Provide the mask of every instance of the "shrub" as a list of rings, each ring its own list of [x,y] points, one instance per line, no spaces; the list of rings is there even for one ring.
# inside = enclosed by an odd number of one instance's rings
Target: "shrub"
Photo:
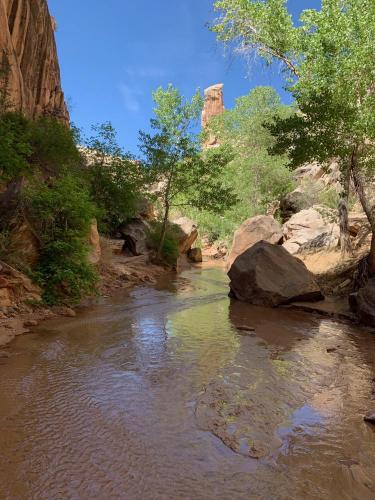
[[[8,112],[0,115],[0,182],[8,182],[22,175],[27,175],[33,172],[33,166],[29,163],[29,158],[32,152],[31,139],[32,131],[31,122],[20,113]]]
[[[30,124],[31,131],[30,138],[30,143],[32,151],[30,159],[31,163],[37,165],[45,175],[60,175],[64,172],[71,172],[79,170],[82,163],[82,159],[76,145],[76,129],[68,127],[64,124],[51,117],[41,117]]]
[[[170,266],[174,266],[177,262],[179,255],[179,249],[178,240],[177,236],[176,231],[173,226],[169,226],[166,233],[163,246],[162,247],[161,256],[163,260],[166,264]],[[154,222],[152,225],[148,235],[147,243],[150,249],[157,251],[158,249],[161,236],[162,228],[162,222]]]
[[[76,177],[70,175],[55,179],[49,185],[35,182],[28,187],[24,197],[29,208],[32,221],[41,241],[42,248],[39,263],[34,271],[34,277],[43,289],[43,297],[46,303],[51,304],[66,302],[78,302],[83,295],[93,291],[97,281],[97,273],[93,266],[88,263],[87,256],[89,248],[87,240],[91,221],[97,214],[97,208],[90,199],[87,189]]]

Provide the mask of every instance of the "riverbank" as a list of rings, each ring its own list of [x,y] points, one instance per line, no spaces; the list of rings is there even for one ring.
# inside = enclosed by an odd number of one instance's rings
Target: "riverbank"
[[[122,290],[134,287],[143,284],[155,284],[157,279],[163,274],[171,271],[150,262],[148,254],[135,257],[127,257],[121,253],[122,240],[113,240],[103,239],[101,243],[102,255],[97,267],[100,277],[98,288],[98,294],[86,298],[79,304],[75,305],[47,306],[37,302],[27,301],[18,303],[8,307],[3,307],[0,313],[0,349],[4,348],[17,337],[29,333],[42,322],[55,318],[75,317],[77,312],[96,303],[102,299],[112,296]],[[0,351],[0,357],[7,354]],[[34,288],[34,293],[38,289]]]

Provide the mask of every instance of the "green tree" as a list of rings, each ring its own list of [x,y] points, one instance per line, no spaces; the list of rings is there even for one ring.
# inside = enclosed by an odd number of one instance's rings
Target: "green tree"
[[[140,131],[140,149],[144,156],[143,172],[145,181],[163,206],[162,226],[158,248],[158,257],[160,258],[167,230],[169,214],[172,207],[181,206],[193,206],[199,209],[205,209],[215,212],[221,212],[236,201],[231,189],[224,186],[221,180],[221,175],[224,168],[232,158],[232,152],[227,148],[216,148],[201,153],[199,134],[194,132],[194,126],[200,115],[204,103],[198,90],[190,101],[185,100],[177,89],[170,85],[166,89],[160,88],[153,93],[155,105],[155,117],[151,121],[151,126],[156,131],[153,135]]]
[[[351,177],[372,229],[373,239],[369,261],[371,269],[375,272],[375,214],[366,187],[366,181],[373,178],[375,154],[375,103],[373,62],[375,57],[375,3],[371,0],[323,0],[321,10],[306,10],[302,13],[299,26],[294,25],[284,0],[266,0],[261,2],[249,0],[217,0],[214,6],[222,13],[213,28],[221,41],[232,43],[242,52],[252,52],[262,57],[269,63],[278,60],[284,64],[286,83],[298,106],[296,113],[285,120],[280,120],[271,129],[278,139],[275,152],[289,152],[293,166],[305,161],[317,160],[324,163],[336,157],[341,167],[343,192],[339,208],[341,228],[341,248],[343,253],[351,252],[347,226],[347,204]]]
[[[91,127],[94,135],[86,141],[87,171],[92,197],[101,210],[101,225],[104,230],[111,233],[135,213],[136,203],[140,195],[140,184],[141,174],[138,161],[129,153],[125,153],[118,144],[115,130],[110,122]]]
[[[234,159],[225,173],[226,181],[232,184],[243,207],[240,211],[246,214],[263,212],[272,201],[279,199],[292,189],[293,184],[291,171],[288,167],[288,158],[286,154],[276,155],[271,156],[267,150],[276,143],[266,125],[274,123],[276,117],[283,119],[291,115],[292,111],[291,107],[283,105],[277,92],[272,87],[256,87],[248,95],[238,98],[234,108],[212,118],[208,125],[207,134],[217,137],[220,143],[230,145],[235,152]]]

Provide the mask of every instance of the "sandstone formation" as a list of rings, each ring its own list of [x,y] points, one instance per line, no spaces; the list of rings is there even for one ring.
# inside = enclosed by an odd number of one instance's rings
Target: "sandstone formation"
[[[250,248],[236,259],[229,272],[230,281],[231,297],[242,301],[261,306],[273,307],[297,301],[315,301],[324,299],[313,275],[300,260],[289,254],[282,246],[274,245],[264,241],[260,241]]]
[[[90,248],[88,259],[91,264],[95,264],[99,263],[101,257],[101,253],[100,236],[98,231],[97,222],[96,220],[93,220],[90,227],[89,239],[88,240]]]
[[[52,115],[68,123],[69,116],[61,87],[60,72],[54,34],[55,23],[49,12],[47,0],[0,0],[0,61],[3,71],[2,80],[7,83],[8,95],[10,102],[14,108],[23,112],[30,117],[34,117],[42,115]]]
[[[281,225],[271,216],[260,215],[246,220],[235,233],[234,236],[232,247],[227,260],[227,268],[230,269],[236,258],[250,248],[256,243],[262,240],[266,241],[272,244],[279,244],[283,239],[283,234]]]
[[[180,254],[187,254],[190,250],[198,237],[198,230],[196,225],[193,221],[186,217],[181,217],[172,221],[175,228],[179,244],[179,250]]]
[[[41,291],[39,287],[32,283],[30,279],[26,276],[5,263],[1,261],[0,266],[0,307],[7,308],[15,305],[26,300],[39,302],[41,299]]]
[[[223,84],[216,84],[204,90],[204,107],[202,113],[202,128],[205,129],[210,119],[213,117],[221,114],[225,111],[223,93]],[[205,142],[205,147],[214,147],[218,145],[217,138],[213,136],[209,136]]]
[[[285,243],[282,245],[292,254],[296,254],[302,251],[315,251],[323,248],[327,249],[337,247],[340,233],[338,224],[335,220],[338,212],[324,207],[315,206],[311,208],[301,211],[294,215],[284,224],[283,228]]]
[[[339,167],[337,163],[333,162],[325,168],[316,162],[310,164],[306,164],[294,170],[294,179],[297,185],[293,191],[285,195],[280,201],[280,214],[283,221],[287,221],[291,216],[302,210],[307,209],[320,202],[322,194],[330,192],[335,193],[341,192],[340,173]]]

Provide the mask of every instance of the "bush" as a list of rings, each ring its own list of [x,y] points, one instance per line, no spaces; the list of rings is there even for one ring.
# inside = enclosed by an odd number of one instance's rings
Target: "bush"
[[[177,262],[179,255],[179,251],[178,238],[175,229],[171,225],[167,230],[165,237],[161,255],[163,260],[166,264],[170,266],[174,266]],[[161,236],[162,228],[162,222],[154,222],[152,225],[148,235],[147,243],[150,249],[157,251],[159,244]]]
[[[31,133],[30,142],[32,151],[30,159],[31,163],[37,165],[40,170],[45,174],[50,175],[60,175],[64,172],[69,172],[78,171],[82,163],[82,159],[76,144],[76,129],[68,127],[64,124],[51,117],[41,117],[30,124]]]
[[[32,153],[31,139],[32,133],[32,123],[20,113],[9,112],[0,115],[0,182],[8,182],[22,175],[28,175],[32,173],[34,169],[28,160]]]
[[[94,291],[98,276],[94,267],[88,263],[87,257],[89,249],[87,240],[91,221],[97,214],[97,208],[90,199],[89,194],[85,186],[75,176],[66,176],[59,178],[54,178],[50,185],[35,182],[29,186],[25,194],[25,201],[30,211],[31,219],[38,234],[42,245],[39,263],[34,271],[34,277],[43,289],[43,297],[46,303],[53,304],[68,302],[78,302],[84,294]]]

